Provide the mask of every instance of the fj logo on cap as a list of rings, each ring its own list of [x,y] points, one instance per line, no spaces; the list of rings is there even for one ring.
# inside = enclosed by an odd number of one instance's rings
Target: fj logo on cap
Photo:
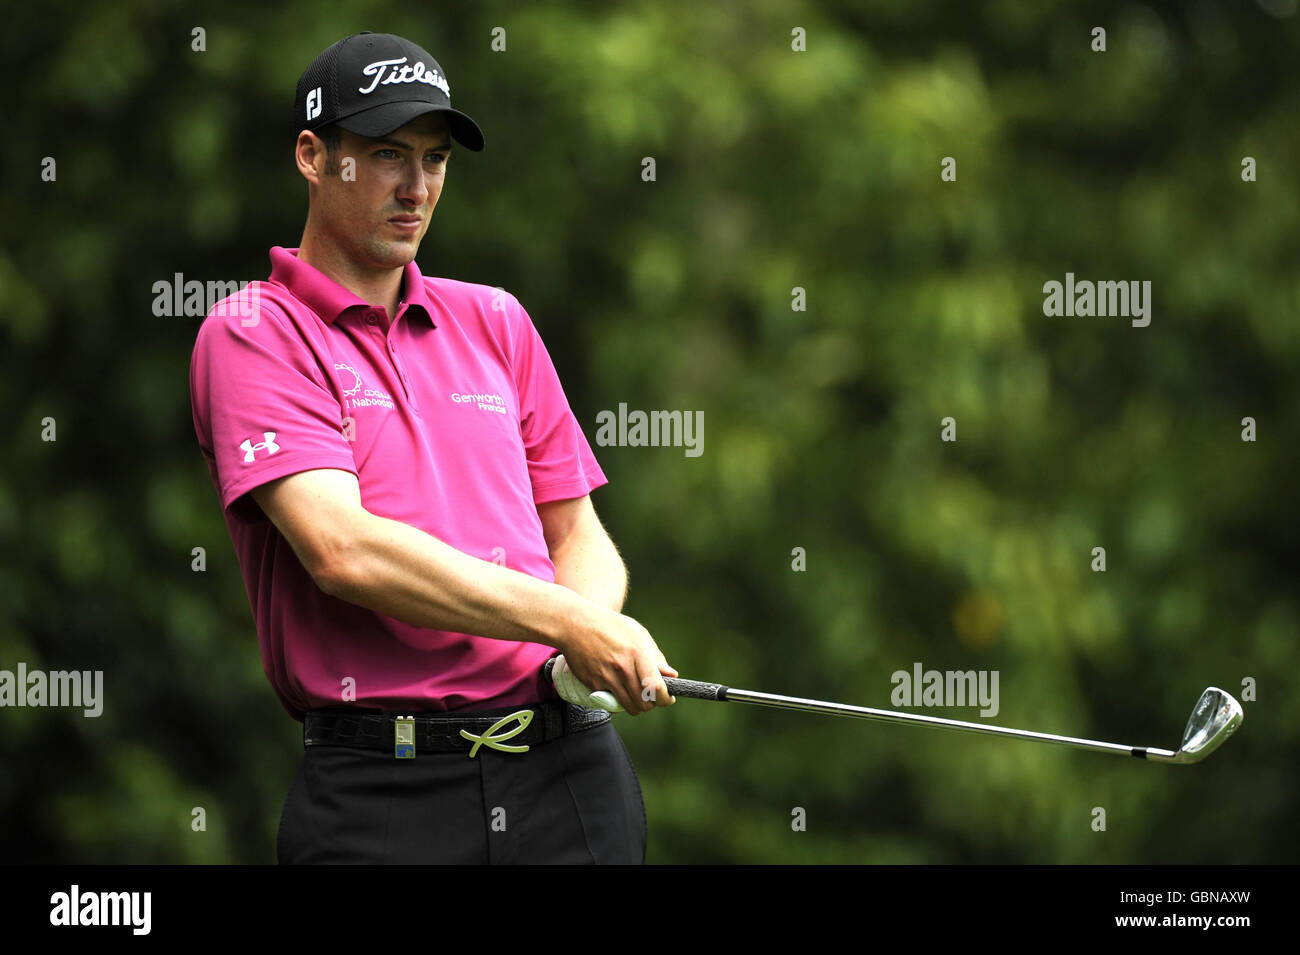
[[[357,89],[361,94],[369,94],[379,85],[384,85],[419,82],[438,88],[449,97],[449,87],[444,77],[436,70],[428,71],[422,62],[416,62],[413,66],[407,65],[407,57],[377,61],[363,68],[362,75],[374,77],[369,86]],[[396,67],[390,73],[388,67]]]
[[[307,121],[309,121],[319,116],[322,110],[322,89],[318,87],[308,93],[306,104]]]

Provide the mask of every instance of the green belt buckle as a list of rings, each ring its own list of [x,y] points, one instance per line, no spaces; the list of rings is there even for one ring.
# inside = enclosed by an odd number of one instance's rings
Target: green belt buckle
[[[461,737],[474,743],[468,754],[470,758],[475,757],[480,747],[485,745],[491,749],[503,752],[520,753],[529,751],[529,746],[525,744],[517,745],[509,745],[505,741],[514,738],[527,729],[535,715],[531,709],[524,709],[502,717],[485,730],[481,735],[475,735],[463,729],[458,733]],[[498,734],[496,732],[513,721],[517,724],[512,730]]]
[[[415,728],[413,716],[397,716],[395,720],[395,759],[414,758],[416,754],[415,739]]]

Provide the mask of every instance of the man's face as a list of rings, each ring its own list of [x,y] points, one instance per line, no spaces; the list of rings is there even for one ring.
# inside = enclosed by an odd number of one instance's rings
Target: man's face
[[[415,257],[443,187],[451,142],[445,118],[436,113],[421,116],[386,136],[370,139],[343,130],[337,162],[318,166],[322,171],[312,199],[311,215],[316,225],[358,266],[379,270],[403,267]]]

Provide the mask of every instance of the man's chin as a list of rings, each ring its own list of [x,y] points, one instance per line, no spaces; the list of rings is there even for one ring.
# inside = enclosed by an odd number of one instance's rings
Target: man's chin
[[[408,240],[386,241],[373,250],[373,260],[378,267],[392,269],[403,268],[416,258],[420,242],[419,237],[413,237]]]

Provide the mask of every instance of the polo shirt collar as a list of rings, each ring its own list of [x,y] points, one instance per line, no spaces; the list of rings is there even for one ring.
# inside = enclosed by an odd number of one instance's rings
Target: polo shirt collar
[[[315,268],[297,258],[298,249],[275,246],[269,251],[272,268],[269,280],[282,285],[326,322],[331,324],[348,309],[359,307],[369,308],[373,306]],[[422,275],[413,259],[404,269],[402,304],[422,310],[432,324],[432,309]]]

